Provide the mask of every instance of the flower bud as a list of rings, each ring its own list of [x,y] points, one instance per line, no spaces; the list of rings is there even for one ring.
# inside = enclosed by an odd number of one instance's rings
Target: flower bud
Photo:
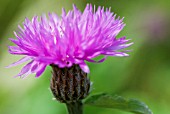
[[[54,64],[51,65],[53,70],[52,75],[51,83],[50,87],[53,94],[55,98],[59,101],[63,103],[76,102],[80,100],[85,98],[89,93],[90,85],[90,81],[88,77],[87,78],[87,73],[84,72],[79,66],[80,65],[73,65],[73,66],[69,68],[65,67],[66,68],[60,68],[56,65],[52,65]]]

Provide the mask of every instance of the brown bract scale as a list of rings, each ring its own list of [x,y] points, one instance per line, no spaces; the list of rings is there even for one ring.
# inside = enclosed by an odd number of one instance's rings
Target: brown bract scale
[[[64,103],[76,102],[85,98],[89,93],[90,85],[90,81],[88,77],[87,78],[87,73],[86,73],[80,69],[79,65],[73,65],[72,67],[68,68],[59,68],[57,65],[51,64],[53,70],[52,75],[51,83],[50,87],[53,94],[56,99],[61,102]]]

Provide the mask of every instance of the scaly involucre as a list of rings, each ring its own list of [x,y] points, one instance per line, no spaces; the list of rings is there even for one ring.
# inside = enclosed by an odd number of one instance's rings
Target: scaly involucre
[[[42,15],[39,19],[37,15],[30,20],[26,18],[23,23],[23,27],[18,26],[19,30],[16,32],[14,32],[16,39],[9,39],[17,46],[9,46],[9,53],[17,55],[26,55],[22,59],[10,65],[9,67],[17,65],[27,61],[29,61],[29,63],[23,67],[21,71],[17,76],[25,77],[32,73],[36,73],[36,77],[39,77],[44,71],[47,65],[51,65],[52,64],[56,65],[61,68],[70,67],[74,64],[78,64],[84,72],[89,73],[89,69],[85,62],[85,61],[92,62],[103,62],[107,56],[129,56],[125,52],[127,51],[120,51],[125,48],[126,48],[133,43],[126,43],[130,40],[126,40],[124,37],[117,39],[116,37],[121,30],[122,30],[125,25],[122,21],[123,19],[116,18],[116,15],[112,13],[110,8],[105,10],[104,7],[98,7],[96,12],[94,6],[94,10],[91,4],[87,4],[87,5],[83,13],[78,10],[74,4],[73,9],[67,13],[63,9],[61,17],[58,16],[54,13],[49,13],[47,19],[46,15]],[[104,55],[102,59],[98,61],[95,61],[92,59],[100,55]]]

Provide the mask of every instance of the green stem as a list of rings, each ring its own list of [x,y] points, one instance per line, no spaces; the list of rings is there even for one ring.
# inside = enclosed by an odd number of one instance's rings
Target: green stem
[[[66,103],[66,104],[68,111],[69,114],[83,114],[83,105],[81,101],[77,101],[77,102]]]

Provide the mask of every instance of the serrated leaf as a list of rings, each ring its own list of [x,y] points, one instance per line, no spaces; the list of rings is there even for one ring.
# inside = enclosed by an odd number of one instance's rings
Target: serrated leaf
[[[150,110],[146,104],[138,100],[134,99],[127,99],[117,95],[114,95],[114,96],[103,93],[101,94],[99,94],[91,96],[85,100],[84,104],[95,106],[106,108],[110,108],[117,109],[125,111],[130,112],[137,114],[153,114],[151,110]]]

